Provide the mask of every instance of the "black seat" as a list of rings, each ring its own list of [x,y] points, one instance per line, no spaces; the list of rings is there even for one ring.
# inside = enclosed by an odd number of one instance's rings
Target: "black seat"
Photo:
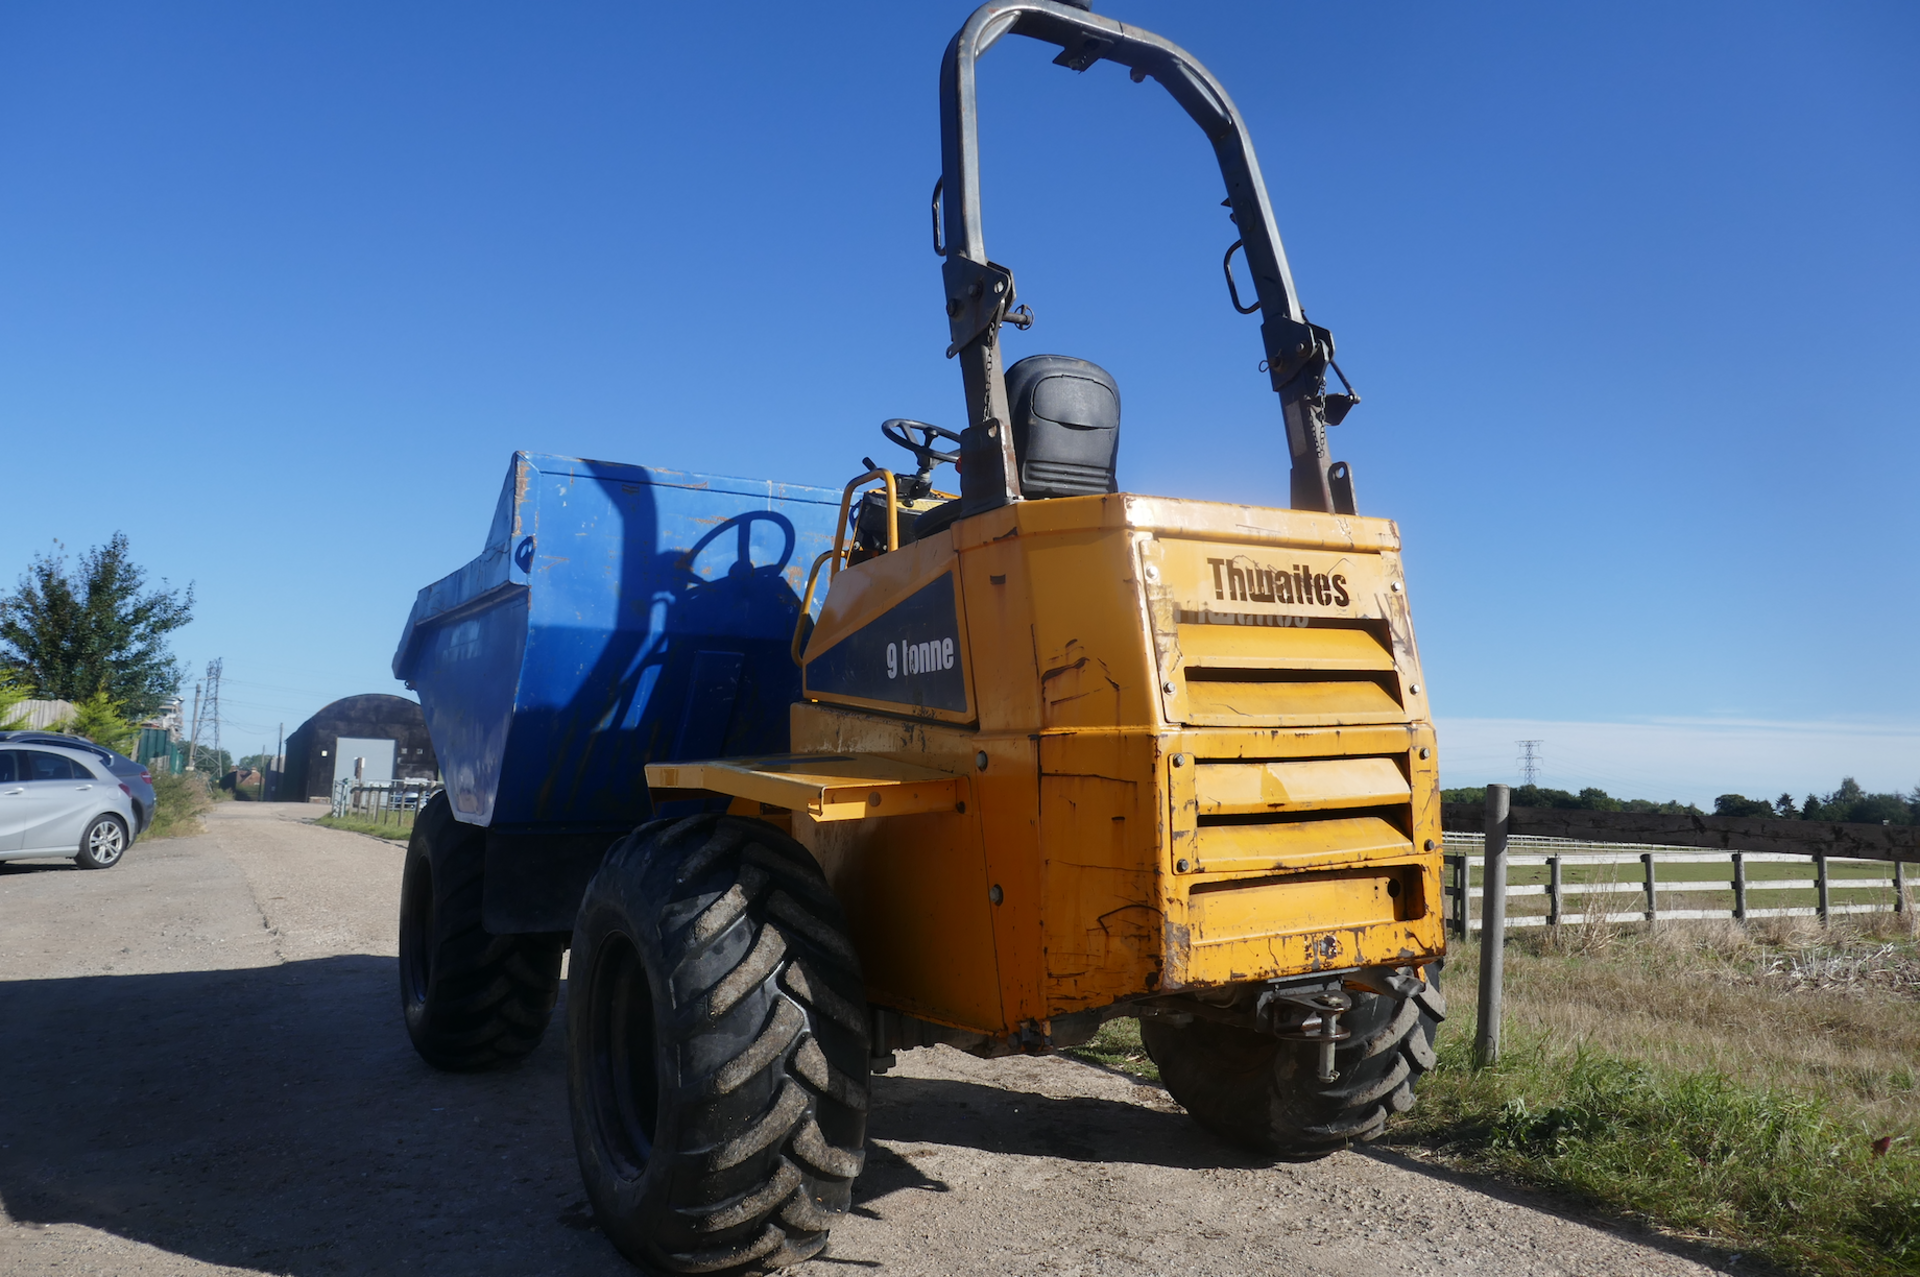
[[[1033,499],[1117,492],[1116,470],[1120,407],[1117,385],[1110,373],[1088,361],[1057,355],[1035,355],[1019,361],[1006,370],[1006,386],[1013,419],[1013,439],[1023,496]]]

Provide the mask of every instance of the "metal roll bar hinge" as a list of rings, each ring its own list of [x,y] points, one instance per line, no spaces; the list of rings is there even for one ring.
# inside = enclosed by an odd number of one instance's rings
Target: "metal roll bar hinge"
[[[946,309],[950,324],[951,343],[946,353],[950,359],[981,335],[1000,324],[1014,301],[1014,283],[1011,271],[994,263],[979,263],[957,255],[948,255],[943,262],[942,273],[948,299]]]

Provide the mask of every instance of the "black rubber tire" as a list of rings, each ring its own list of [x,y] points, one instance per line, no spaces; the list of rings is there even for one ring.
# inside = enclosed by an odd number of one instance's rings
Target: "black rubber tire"
[[[1317,1079],[1317,1048],[1249,1029],[1194,1017],[1183,1023],[1169,1016],[1142,1017],[1142,1040],[1171,1096],[1205,1127],[1231,1142],[1289,1160],[1312,1160],[1379,1136],[1390,1114],[1410,1109],[1417,1080],[1434,1065],[1434,1034],[1446,1010],[1436,964],[1427,968],[1428,989],[1410,999],[1353,991],[1354,1007],[1341,1020],[1352,1036],[1336,1050],[1337,1081],[1325,1084]]]
[[[550,1021],[558,993],[564,938],[547,935],[492,935],[482,925],[485,858],[485,831],[455,821],[444,792],[435,795],[419,812],[409,842],[403,875],[399,929],[399,978],[402,1009],[409,1037],[420,1056],[437,1069],[474,1072],[518,1061],[537,1047]]]
[[[738,1274],[773,1271],[820,1253],[832,1226],[850,1207],[853,1181],[863,1166],[868,1101],[868,1031],[863,979],[840,906],[808,851],[767,823],[735,817],[699,815],[645,825],[611,850],[588,888],[575,929],[568,995],[569,1091],[576,1147],[589,1200],[601,1229],[624,1255],[650,1273]]]
[[[75,860],[78,867],[91,870],[106,869],[120,863],[131,844],[131,838],[126,823],[116,815],[104,814],[94,818],[83,833]],[[117,839],[112,836],[117,830]]]

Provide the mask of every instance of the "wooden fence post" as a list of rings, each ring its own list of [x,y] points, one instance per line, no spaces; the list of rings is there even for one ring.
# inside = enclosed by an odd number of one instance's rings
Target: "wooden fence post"
[[[1823,926],[1830,923],[1830,885],[1827,858],[1824,854],[1815,856],[1818,901],[1818,914]]]
[[[1906,910],[1905,887],[1903,870],[1904,866],[1902,861],[1896,859],[1892,862],[1893,868],[1892,886],[1894,897],[1893,909],[1895,913],[1902,913]]]
[[[1562,861],[1560,856],[1548,856],[1549,879],[1548,888],[1548,925],[1559,926],[1563,909],[1562,902]]]
[[[1732,853],[1734,905],[1734,915],[1736,920],[1745,921],[1747,910],[1747,882],[1743,854],[1737,851]]]
[[[1654,853],[1646,852],[1641,855],[1645,875],[1646,919],[1651,926],[1657,922],[1656,875]]]
[[[1479,1010],[1474,1049],[1475,1067],[1485,1067],[1498,1062],[1502,1011],[1503,952],[1504,948],[1507,838],[1510,812],[1510,788],[1504,785],[1489,785],[1486,791],[1485,808],[1486,841],[1483,883],[1482,933],[1479,978]]]

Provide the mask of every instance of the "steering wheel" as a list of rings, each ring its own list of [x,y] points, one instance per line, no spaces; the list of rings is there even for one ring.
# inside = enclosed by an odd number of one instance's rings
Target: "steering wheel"
[[[957,445],[962,441],[960,433],[912,419],[887,419],[880,427],[884,437],[912,453],[918,463],[919,476],[929,478],[935,465],[941,462],[953,464],[958,462],[959,451],[947,452],[937,450],[932,446],[936,439],[950,440]],[[922,437],[916,441],[913,432],[918,432]]]

